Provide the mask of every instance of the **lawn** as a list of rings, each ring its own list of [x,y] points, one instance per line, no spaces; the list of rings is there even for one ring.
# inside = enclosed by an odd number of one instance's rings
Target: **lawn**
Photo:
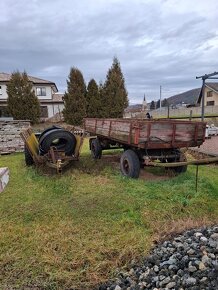
[[[119,171],[117,162],[118,156],[103,156],[102,160],[93,161],[89,154],[86,141],[80,160],[62,176],[50,175],[43,175],[34,168],[25,168],[23,153],[0,157],[0,166],[8,166],[10,170],[10,181],[4,192],[0,194],[0,289],[95,289],[96,285],[113,275],[116,268],[126,268],[133,259],[139,259],[150,250],[154,242],[162,238],[167,234],[174,233],[193,226],[199,226],[218,222],[218,166],[203,166],[199,168],[198,193],[195,192],[195,166],[190,166],[185,174],[175,177],[166,176],[164,181],[161,175],[164,172],[150,170],[149,174],[155,178],[133,180],[122,177]]]

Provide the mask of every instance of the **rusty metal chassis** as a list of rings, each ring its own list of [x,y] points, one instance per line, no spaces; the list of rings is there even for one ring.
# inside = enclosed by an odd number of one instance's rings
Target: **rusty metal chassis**
[[[147,149],[144,144],[140,146],[140,144],[135,145],[122,142],[118,142],[116,139],[110,138],[103,136],[98,135],[97,139],[98,138],[102,146],[102,150],[110,150],[119,149],[123,148],[124,150],[131,149],[137,154],[142,165],[148,166],[161,167],[176,167],[190,165],[202,165],[214,163],[218,163],[218,157],[212,157],[206,158],[199,160],[182,161],[174,162],[166,162],[167,159],[173,159],[178,160],[180,153],[179,148],[162,148],[164,147],[152,149]],[[96,138],[96,136],[90,138],[90,140]],[[184,147],[185,151],[188,149]]]

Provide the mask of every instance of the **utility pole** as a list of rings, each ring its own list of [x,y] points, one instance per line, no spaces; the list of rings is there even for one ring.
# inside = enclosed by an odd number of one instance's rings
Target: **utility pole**
[[[161,109],[161,105],[162,91],[162,86],[160,84],[160,111]]]
[[[197,77],[196,75],[196,79],[197,79],[201,78],[202,80],[202,104],[201,117],[201,121],[204,121],[205,101],[205,80],[208,79],[218,79],[218,77],[214,77],[212,76],[218,75],[218,72],[213,72],[215,73],[207,74]]]

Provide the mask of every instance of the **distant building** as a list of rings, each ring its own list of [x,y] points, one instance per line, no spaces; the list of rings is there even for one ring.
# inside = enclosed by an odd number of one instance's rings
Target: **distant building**
[[[214,82],[210,82],[212,83],[205,83],[204,98],[204,105],[207,106],[218,106],[218,83]],[[201,103],[202,97],[202,89],[201,89],[197,102],[201,107],[202,105],[202,101]]]
[[[142,106],[142,111],[146,111],[147,109],[147,102],[145,96],[145,94],[143,99]]]
[[[40,104],[41,114],[41,118],[49,118],[62,111],[64,107],[63,94],[58,94],[58,90],[56,84],[53,82],[47,80],[36,78],[37,77],[28,76],[29,81],[32,82],[35,93],[39,100]],[[7,113],[6,109],[7,103],[7,99],[8,97],[6,89],[7,89],[7,84],[10,80],[11,76],[11,74],[5,73],[0,73],[0,117],[7,117]]]

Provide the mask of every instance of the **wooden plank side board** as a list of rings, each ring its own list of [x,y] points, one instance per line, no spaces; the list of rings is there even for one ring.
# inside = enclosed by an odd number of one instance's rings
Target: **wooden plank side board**
[[[144,148],[167,148],[176,148],[176,146],[180,147],[197,146],[203,143],[206,123],[202,122],[185,121],[177,120],[150,120],[128,119],[85,119],[85,130],[91,133],[98,135],[102,138],[104,137],[125,144],[130,144],[137,147]]]
[[[177,124],[176,127],[175,138],[175,142],[180,142],[178,141],[186,142],[195,141],[195,135],[196,127],[194,123],[192,124]]]
[[[111,130],[116,131],[126,132],[130,133],[130,122],[122,122],[112,121],[111,126]]]
[[[150,139],[153,142],[161,143],[162,142],[170,142],[172,141],[172,137],[173,127],[171,123],[167,124],[168,123],[157,123],[155,124],[151,124]]]
[[[112,131],[111,132],[110,136],[114,139],[116,139],[118,141],[125,141],[123,142],[128,143],[128,139],[129,135],[124,133],[121,133],[117,134],[116,132]]]

